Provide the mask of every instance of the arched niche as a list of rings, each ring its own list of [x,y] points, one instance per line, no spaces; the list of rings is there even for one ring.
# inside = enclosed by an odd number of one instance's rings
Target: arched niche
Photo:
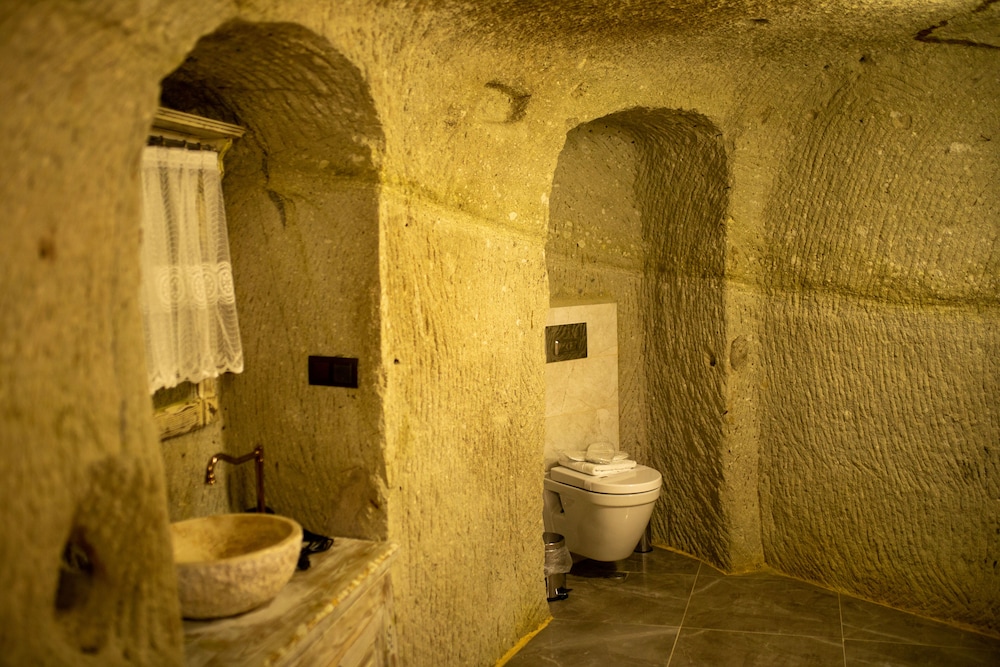
[[[652,520],[654,540],[719,563],[726,562],[725,510],[719,497],[723,481],[722,456],[725,410],[725,364],[718,362],[725,345],[724,269],[725,251],[724,221],[728,202],[728,168],[719,130],[706,118],[694,112],[666,109],[630,108],[570,129],[557,164],[550,201],[550,224],[546,249],[551,299],[604,299],[618,303],[620,440],[622,449],[663,473],[663,490]]]
[[[225,156],[224,192],[245,365],[243,374],[224,376],[220,384],[221,425],[216,433],[191,434],[185,441],[163,443],[168,480],[174,496],[183,495],[184,486],[202,484],[199,473],[215,447],[237,455],[264,445],[267,506],[296,519],[315,532],[373,539],[386,537],[384,465],[380,435],[378,225],[379,171],[382,131],[366,84],[357,68],[323,38],[295,23],[259,24],[233,20],[200,40],[181,66],[162,81],[162,106],[238,124],[248,131]],[[313,355],[358,358],[358,388],[309,385],[308,358]],[[230,476],[230,510],[253,507],[252,465]]]

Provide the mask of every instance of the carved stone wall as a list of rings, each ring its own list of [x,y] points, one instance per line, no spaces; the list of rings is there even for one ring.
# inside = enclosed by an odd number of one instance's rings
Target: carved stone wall
[[[260,440],[273,452],[274,503],[320,530],[384,537],[401,545],[393,571],[401,661],[408,665],[489,665],[546,617],[542,571],[543,329],[551,286],[567,286],[572,249],[547,262],[550,207],[568,133],[600,118],[616,118],[614,158],[644,166],[622,177],[649,196],[636,221],[647,239],[692,225],[669,254],[641,259],[645,294],[659,294],[664,308],[644,308],[636,277],[619,313],[660,379],[634,385],[637,451],[673,476],[656,528],[661,540],[734,570],[764,562],[789,574],[930,616],[998,633],[998,436],[998,295],[997,2],[774,3],[612,3],[605,9],[542,2],[318,3],[297,0],[37,3],[23,0],[0,9],[0,125],[6,144],[0,271],[0,653],[13,664],[180,664],[182,643],[167,530],[180,453],[164,455],[156,436],[144,376],[138,304],[138,158],[161,93],[194,109],[225,111],[254,131],[233,156],[231,175],[237,293],[249,327],[246,375],[222,384],[223,448],[239,452]],[[367,370],[354,397],[304,386],[307,354],[358,356]],[[669,141],[623,145],[642,123],[620,115],[634,109],[670,110]],[[657,160],[664,147],[673,165],[706,165],[702,179],[674,179]],[[235,483],[233,507],[247,500]],[[611,238],[596,226],[587,239]],[[189,451],[216,447],[208,437]]]

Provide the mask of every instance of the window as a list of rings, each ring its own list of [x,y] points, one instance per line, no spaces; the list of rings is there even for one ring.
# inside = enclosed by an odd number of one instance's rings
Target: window
[[[216,378],[210,378],[197,383],[183,382],[174,387],[158,390],[153,395],[154,419],[159,431],[160,439],[164,440],[190,432],[210,424],[217,418],[219,408]]]
[[[243,135],[240,127],[160,108],[150,135],[150,145],[144,150],[142,173],[143,195],[140,302],[142,310],[149,384],[162,439],[185,433],[213,421],[218,410],[216,377],[223,372],[242,372],[243,364],[221,185],[221,157],[234,138]]]

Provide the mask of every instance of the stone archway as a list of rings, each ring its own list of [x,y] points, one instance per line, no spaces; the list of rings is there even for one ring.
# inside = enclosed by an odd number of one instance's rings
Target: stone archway
[[[227,156],[224,184],[238,306],[246,363],[244,374],[226,377],[220,387],[225,450],[241,454],[260,444],[265,447],[267,504],[317,532],[375,539],[386,537],[383,449],[379,429],[382,409],[379,388],[378,168],[383,137],[372,99],[358,69],[318,35],[295,23],[261,24],[233,21],[201,39],[182,65],[162,82],[162,105],[243,125],[248,131]],[[358,358],[358,388],[310,386],[306,378],[309,355]],[[231,491],[233,509],[251,505],[252,481],[246,473]],[[165,449],[168,477],[174,486],[186,483],[175,475],[191,475],[190,465],[182,473],[167,441]]]
[[[729,560],[726,515],[720,495],[723,479],[722,452],[724,432],[726,365],[718,362],[726,342],[724,287],[725,237],[724,221],[728,202],[728,167],[719,132],[708,119],[696,113],[678,110],[631,108],[582,124],[569,132],[554,176],[546,252],[552,298],[599,297],[618,302],[620,436],[622,448],[663,473],[664,487],[652,521],[654,540],[724,565]]]

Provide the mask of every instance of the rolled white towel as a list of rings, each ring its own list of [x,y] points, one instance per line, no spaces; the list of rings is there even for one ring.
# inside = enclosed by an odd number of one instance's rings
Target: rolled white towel
[[[564,467],[594,476],[601,477],[627,471],[635,467],[638,464],[633,460],[623,460],[605,464],[598,464],[586,462],[574,461],[564,456],[560,458],[559,463]]]

